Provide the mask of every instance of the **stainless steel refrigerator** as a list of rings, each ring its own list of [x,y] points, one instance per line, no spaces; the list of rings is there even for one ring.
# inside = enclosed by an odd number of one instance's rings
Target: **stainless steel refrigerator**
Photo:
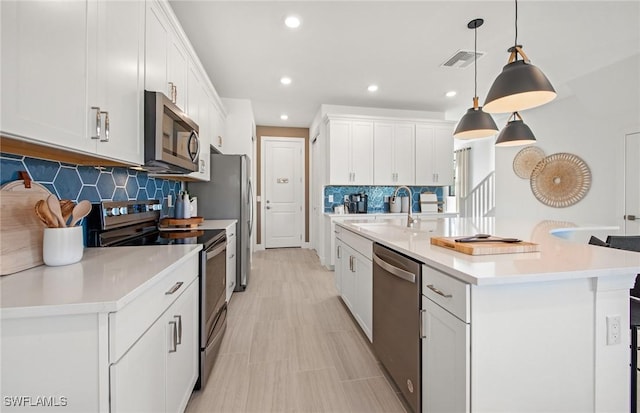
[[[188,189],[190,196],[198,198],[198,215],[208,219],[237,219],[237,227],[236,254],[237,258],[236,273],[236,286],[234,291],[244,291],[248,284],[250,276],[250,266],[251,240],[253,228],[253,190],[251,180],[251,162],[249,157],[245,155],[226,155],[212,153],[210,161],[211,177],[209,182],[189,182]]]

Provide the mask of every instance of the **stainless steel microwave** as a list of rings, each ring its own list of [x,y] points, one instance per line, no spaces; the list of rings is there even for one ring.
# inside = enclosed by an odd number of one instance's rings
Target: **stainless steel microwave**
[[[198,171],[200,146],[198,125],[184,113],[166,96],[160,92],[145,91],[144,110],[145,169],[154,173],[167,173],[184,174]]]

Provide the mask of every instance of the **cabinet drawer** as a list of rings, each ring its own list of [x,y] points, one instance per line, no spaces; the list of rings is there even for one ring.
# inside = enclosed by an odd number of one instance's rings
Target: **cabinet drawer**
[[[119,311],[109,314],[109,362],[113,363],[120,359],[137,340],[187,288],[192,282],[198,278],[198,255],[178,267],[164,277],[142,294]],[[178,285],[180,286],[173,293],[169,292]]]
[[[356,251],[363,255],[367,259],[372,262],[372,248],[373,242],[368,239],[354,233],[341,227],[336,226],[335,234],[336,238],[340,239],[347,245],[348,245]]]
[[[469,303],[470,289],[469,285],[428,266],[423,265],[422,284],[422,294],[438,304],[445,309],[466,323],[470,323],[470,307]]]

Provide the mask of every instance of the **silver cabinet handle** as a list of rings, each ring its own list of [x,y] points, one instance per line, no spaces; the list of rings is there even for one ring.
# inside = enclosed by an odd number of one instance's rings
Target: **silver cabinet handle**
[[[169,93],[170,100],[174,103],[175,103],[175,86],[173,82],[168,82],[170,88]]]
[[[174,103],[178,104],[177,103],[177,85],[174,84],[173,89],[173,99]]]
[[[100,107],[98,107],[92,106],[91,108],[92,110],[96,110],[96,129],[95,127],[96,132],[96,136],[92,136],[91,139],[101,139],[101,113]]]
[[[109,142],[110,124],[109,116],[109,112],[107,111],[101,111],[100,114],[104,114],[105,116],[105,130],[104,128],[105,135],[104,139],[100,139],[100,142]]]
[[[173,294],[179,289],[180,289],[183,284],[183,282],[177,282],[172,288],[165,292],[165,295],[169,295]]]
[[[420,338],[427,338],[425,334],[424,333],[424,321],[423,317],[427,310],[426,309],[422,309],[421,311],[420,309]]]
[[[182,322],[181,315],[174,315],[174,318],[177,319],[177,337],[176,346],[181,344],[182,338]]]
[[[427,285],[427,289],[428,288],[433,291],[437,294],[442,296],[443,297],[448,298],[452,298],[452,295],[450,294],[446,294],[434,286],[435,285],[429,284],[431,285]]]
[[[339,246],[337,246],[337,258],[341,258],[341,247]]]
[[[172,353],[177,351],[177,342],[178,338],[177,335],[178,335],[176,322],[174,321],[170,321],[169,324],[173,328],[172,341],[172,348],[170,348],[168,352]]]
[[[235,254],[232,254],[230,257],[230,259],[233,259],[235,256]]]
[[[386,262],[380,258],[377,254],[373,254],[373,259],[374,263],[392,275],[402,279],[409,282],[414,283],[416,282],[416,275],[410,272],[396,267]]]

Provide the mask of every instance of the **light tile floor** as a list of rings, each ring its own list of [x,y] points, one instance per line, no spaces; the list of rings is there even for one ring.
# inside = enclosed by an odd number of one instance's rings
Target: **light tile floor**
[[[255,253],[251,277],[247,291],[234,294],[229,305],[228,326],[219,355],[206,388],[193,394],[186,409],[187,413],[208,412],[405,412],[403,405],[382,372],[380,365],[372,353],[368,342],[341,302],[334,285],[334,273],[322,268],[314,251],[305,249],[275,249]]]

